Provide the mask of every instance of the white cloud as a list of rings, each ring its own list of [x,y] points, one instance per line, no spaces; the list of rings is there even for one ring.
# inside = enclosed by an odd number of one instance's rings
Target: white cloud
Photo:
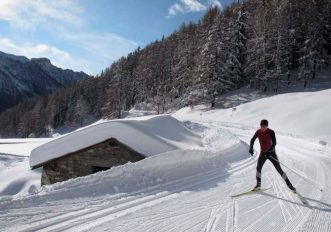
[[[48,42],[41,41],[44,37],[40,37],[39,41],[27,42],[27,38],[14,36],[15,39],[7,35],[5,39],[0,37],[0,47],[2,51],[17,55],[22,55],[30,58],[45,57],[49,58],[54,65],[79,71],[83,71],[92,74],[96,74],[108,66],[113,62],[137,48],[139,44],[115,34],[95,31],[87,28],[88,22],[88,18],[84,13],[84,9],[78,5],[78,0],[0,0],[0,19],[7,21],[15,29],[19,32],[31,32],[38,31],[40,25],[44,27],[53,40],[63,44],[63,47],[70,48],[70,52],[60,49]]]
[[[223,7],[220,1],[216,0],[209,0],[209,5],[213,7],[217,7],[221,9],[222,11]]]
[[[81,13],[82,9],[78,3],[74,0],[55,0],[57,1],[49,0],[0,0],[0,19],[7,21],[14,27],[17,27],[23,29],[32,29],[37,27],[42,24],[48,25],[48,23],[53,21],[65,23],[69,25],[79,26],[83,24],[83,21],[79,15]]]
[[[69,59],[70,57],[69,53],[66,52],[51,46],[49,46],[45,44],[29,45],[30,44],[20,45],[16,44],[12,41],[10,39],[4,38],[0,38],[0,47],[5,51],[9,53],[17,54],[27,56],[28,58],[39,57],[45,57],[45,55],[50,55],[53,57],[60,56],[65,59]]]
[[[28,44],[18,44],[7,38],[0,38],[0,46],[2,51],[12,54],[25,56],[29,58],[37,58],[46,57],[51,60],[52,64],[59,67],[66,69],[67,68],[73,69],[77,71],[83,71],[90,73],[93,70],[89,70],[88,66],[89,62],[86,60],[80,58],[74,57],[67,52],[62,50],[55,47],[44,44],[38,44],[34,45]]]
[[[168,17],[174,16],[179,12],[184,13],[184,10],[180,4],[176,3],[171,6],[170,7],[168,10]]]
[[[195,0],[180,0],[183,5],[184,5],[185,9],[189,12],[197,12],[202,11],[206,9],[206,6],[200,3],[199,1]]]
[[[168,10],[168,14],[167,18],[169,18],[178,14],[178,13],[182,13],[197,12],[202,11],[206,9],[206,6],[200,3],[199,1],[195,0],[180,0],[180,3],[176,3],[171,6],[170,7]]]
[[[179,13],[184,13],[182,14],[193,12],[198,12],[206,10],[209,7],[207,6],[218,7],[221,9],[222,9],[222,4],[217,0],[208,0],[208,2],[207,4],[203,4],[197,0],[180,0],[180,3],[176,3],[172,5],[169,7],[168,12],[167,18],[170,18],[178,14]]]
[[[77,46],[81,49],[81,53],[76,55],[47,44],[32,44],[22,43],[24,44],[17,43],[7,38],[0,38],[0,46],[2,51],[12,54],[25,56],[29,58],[33,58],[46,57],[51,60],[52,64],[65,69],[72,69],[76,71],[82,71],[94,75],[101,72],[101,70],[109,66],[113,62],[137,48],[139,45],[134,42],[117,35],[109,33],[98,34],[84,33],[74,34],[64,33],[63,35],[67,41],[69,41]],[[85,50],[84,55],[82,50]]]
[[[118,35],[111,33],[81,33],[71,34],[65,33],[65,39],[74,43],[78,46],[87,51],[87,53],[91,55],[92,59],[100,64],[102,63],[104,69],[108,66],[113,62],[137,48],[139,44],[133,41],[127,39]],[[97,71],[101,72],[101,68]]]

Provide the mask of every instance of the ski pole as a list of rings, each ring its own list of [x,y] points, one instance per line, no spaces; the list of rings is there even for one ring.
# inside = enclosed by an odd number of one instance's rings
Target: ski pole
[[[278,163],[282,165],[288,169],[302,178],[312,185],[317,188],[322,192],[324,190],[318,186],[311,180],[306,177],[303,176],[294,170],[285,165],[278,160],[270,156],[273,160],[277,161]]]

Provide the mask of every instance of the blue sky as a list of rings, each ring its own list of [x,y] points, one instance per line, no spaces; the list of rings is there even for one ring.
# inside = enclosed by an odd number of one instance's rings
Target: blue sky
[[[28,58],[39,57],[48,57],[54,65],[88,73],[94,75],[99,73],[119,58],[134,50],[139,46],[142,48],[155,40],[171,34],[184,22],[197,22],[203,15],[209,6],[213,5],[222,8],[228,5],[233,0],[0,0],[0,50],[8,53],[27,56]]]

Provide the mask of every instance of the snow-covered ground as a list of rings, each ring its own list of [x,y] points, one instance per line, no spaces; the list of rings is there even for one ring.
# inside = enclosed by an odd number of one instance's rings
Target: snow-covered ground
[[[331,174],[331,108],[328,103],[331,98],[331,89],[321,91],[290,93],[267,97],[232,108],[212,111],[203,106],[182,109],[172,115],[183,123],[181,125],[197,136],[185,137],[186,146],[157,155],[151,156],[136,163],[131,163],[89,176],[74,179],[40,188],[39,183],[41,170],[29,171],[27,154],[37,145],[29,140],[25,147],[18,143],[15,151],[14,139],[10,144],[0,141],[0,153],[7,153],[0,156],[0,231],[177,231],[331,231],[331,182],[327,180]],[[271,187],[266,192],[234,198],[230,196],[250,189],[255,185],[256,155],[252,158],[248,153],[248,143],[257,128],[262,117],[268,119],[270,127],[276,131],[277,143],[276,149],[281,162],[296,172],[296,174],[283,166],[293,184],[309,203],[309,206],[303,204],[294,194],[289,191],[281,178],[268,161],[263,168],[262,186]],[[170,128],[175,131],[177,126],[171,125],[166,116],[164,121],[157,132],[158,136]],[[259,150],[258,142],[254,149]],[[39,140],[40,144],[48,141]],[[323,188],[323,193],[316,187]],[[154,136],[148,128],[149,135]],[[175,123],[179,121],[169,120]]]

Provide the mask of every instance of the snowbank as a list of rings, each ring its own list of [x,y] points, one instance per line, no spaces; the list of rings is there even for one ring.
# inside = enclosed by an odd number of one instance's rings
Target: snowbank
[[[33,167],[39,166],[48,161],[88,147],[104,141],[111,138],[115,138],[122,143],[125,144],[134,150],[146,156],[150,156],[178,149],[196,148],[201,147],[201,139],[197,134],[190,130],[182,123],[168,115],[161,115],[163,116],[146,117],[145,120],[113,120],[80,129],[74,132],[55,139],[32,150],[30,160],[30,166]]]
[[[19,196],[24,195],[29,193],[31,194],[36,193],[40,186],[40,182],[41,170],[33,170],[35,171],[30,170],[28,163],[28,157],[23,157],[17,156],[0,154],[0,196],[12,196],[14,195]]]

